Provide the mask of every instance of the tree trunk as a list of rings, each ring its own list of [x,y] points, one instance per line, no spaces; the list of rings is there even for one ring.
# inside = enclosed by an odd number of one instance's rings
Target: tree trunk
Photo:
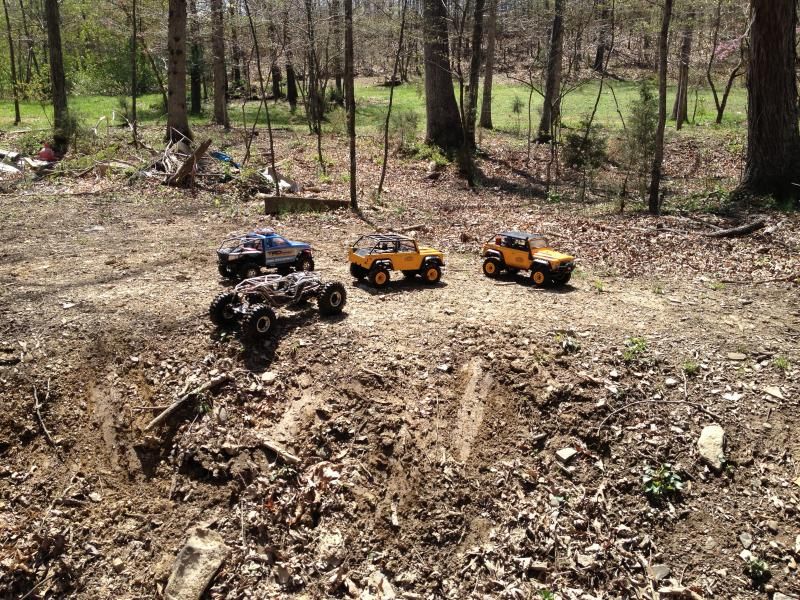
[[[14,125],[18,125],[21,120],[20,113],[18,87],[15,59],[14,46],[12,37],[10,21],[7,4],[6,0],[2,0],[4,10],[7,29],[10,62],[11,80],[15,114],[15,118]]]
[[[753,19],[750,35],[750,55],[748,67],[748,136],[745,170],[741,188],[760,194],[772,194],[780,197],[797,196],[800,191],[793,183],[800,183],[800,133],[798,129],[798,102],[795,75],[796,54],[795,31],[797,24],[797,12],[794,0],[751,0]]]
[[[286,96],[292,112],[296,111],[297,100],[298,94],[296,81],[296,77],[293,65],[289,57],[287,56],[286,70],[287,90]]]
[[[676,128],[680,130],[684,122],[687,122],[688,104],[689,68],[691,52],[692,36],[692,27],[693,13],[690,12],[687,16],[687,22],[682,31],[682,36],[677,90],[672,112],[671,118],[676,121]]]
[[[192,140],[192,133],[189,127],[186,102],[186,36],[187,14],[186,0],[169,0],[168,27],[168,54],[169,58],[167,120],[166,139],[174,142],[186,137]]]
[[[230,127],[227,106],[226,90],[227,86],[227,74],[225,60],[224,25],[223,14],[224,13],[222,0],[210,0],[212,27],[211,40],[213,57],[214,101],[214,123],[222,126],[226,129]]]
[[[46,22],[51,82],[51,89],[54,112],[54,141],[53,148],[56,152],[63,153],[67,150],[69,141],[68,120],[68,111],[65,76],[64,71],[60,27],[60,20],[58,0],[45,0],[45,18]]]
[[[27,42],[29,58],[33,65],[37,75],[41,74],[40,73],[39,65],[36,53],[34,50],[34,45],[33,40],[29,31],[26,14],[23,2],[23,0],[19,0],[20,11],[23,29]],[[30,61],[28,64],[28,75],[25,82],[30,82]]]
[[[495,56],[497,0],[490,0],[488,27],[487,36],[488,36],[484,74],[484,85],[482,102],[480,120],[480,126],[486,129],[493,129],[492,116],[492,109],[491,105],[494,62]]]
[[[447,150],[457,149],[463,145],[463,129],[455,96],[449,58],[448,27],[446,4],[440,0],[424,0],[424,21],[423,25],[424,45],[426,118],[426,141]]]
[[[137,0],[132,0],[131,25],[132,23],[131,34],[131,55],[130,59],[131,65],[131,124],[134,147],[138,148],[137,123],[137,91],[138,84],[137,61]]]
[[[147,58],[157,82],[162,96],[163,110],[167,110],[168,104],[168,94],[166,89],[159,69],[142,36],[139,39],[143,52]]]
[[[242,54],[238,38],[238,26],[236,18],[238,14],[238,0],[233,0],[229,6],[229,17],[231,33],[232,61],[231,79],[234,89],[238,89],[242,86],[241,73],[241,68]]]
[[[712,48],[706,70],[706,78],[710,87],[714,101],[717,114],[715,122],[721,124],[724,114],[731,89],[735,80],[741,73],[741,69],[744,63],[745,53],[745,45],[740,43],[740,57],[738,62],[730,73],[721,99],[720,99],[712,76],[712,72],[719,44],[719,31],[721,23],[721,14],[722,0],[718,0],[715,11],[714,23],[712,37]]]
[[[190,25],[191,35],[191,48],[190,77],[191,101],[190,114],[195,115],[200,115],[202,108],[202,80],[201,76],[202,72],[202,52],[198,19],[195,0],[189,0],[189,7],[191,15]]]
[[[563,18],[564,0],[555,0],[555,12],[552,24],[549,49],[548,53],[547,72],[542,112],[538,133],[538,140],[543,142],[551,139],[553,126],[558,120],[560,113],[560,94],[563,51]]]
[[[345,93],[342,86],[342,69],[341,46],[342,37],[341,14],[340,0],[331,0],[332,25],[333,49],[332,64],[336,91],[335,98],[335,102],[341,106]]]
[[[600,0],[602,7],[600,12],[597,47],[592,69],[597,72],[602,72],[605,66],[606,53],[608,50],[608,30],[609,8],[606,0]]]
[[[353,0],[344,0],[345,36],[345,43],[344,54],[345,58],[344,71],[344,83],[345,101],[347,112],[347,127],[349,147],[349,167],[350,179],[349,183],[350,193],[350,204],[353,211],[358,209],[356,178],[357,174],[356,165],[355,101],[354,92],[354,67],[353,44]]]
[[[467,102],[466,118],[464,124],[467,144],[470,149],[476,148],[475,131],[475,126],[477,114],[480,69],[481,63],[481,49],[483,33],[484,0],[475,0],[475,5],[473,19],[473,28],[471,42],[471,55],[469,79],[469,90]]]
[[[281,83],[282,77],[280,67],[278,64],[274,63],[271,68],[272,92],[274,100],[277,102],[278,99],[282,97],[281,87]]]
[[[659,40],[659,64],[658,68],[659,84],[659,116],[656,133],[654,158],[651,173],[651,178],[649,194],[649,210],[651,214],[657,215],[660,211],[660,184],[664,150],[664,134],[666,119],[666,105],[668,54],[668,42],[669,30],[672,12],[673,0],[664,0],[662,11],[662,22]]]

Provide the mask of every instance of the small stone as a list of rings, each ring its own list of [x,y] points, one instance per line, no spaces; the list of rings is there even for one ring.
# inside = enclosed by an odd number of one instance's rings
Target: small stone
[[[781,390],[778,386],[765,386],[764,390],[767,394],[777,399],[784,400],[785,398]]]
[[[450,373],[452,370],[452,365],[448,363],[443,363],[445,364],[441,364],[437,365],[436,369],[444,373]]]
[[[795,544],[795,552],[799,554],[800,554],[800,535],[799,533],[796,537]]]
[[[778,534],[779,524],[776,520],[768,520],[765,525],[768,530],[769,531],[773,534]]]
[[[230,551],[221,535],[215,531],[198,527],[193,532],[177,556],[173,565],[171,574],[163,596],[172,600],[199,600]]]
[[[308,373],[303,373],[296,379],[301,388],[306,388],[310,387],[313,381],[311,377]]]
[[[566,464],[577,454],[577,450],[573,448],[570,447],[561,449],[556,452],[556,456],[562,463]]]
[[[743,361],[747,359],[747,355],[743,353],[735,352],[731,352],[727,354],[727,356],[729,360],[738,361]]]
[[[740,557],[743,561],[748,562],[752,560],[753,559],[753,555],[752,554],[749,550],[745,549],[740,553]]]
[[[119,558],[115,558],[112,562],[112,566],[113,570],[117,573],[121,573],[123,571],[124,567],[124,562]]]
[[[670,575],[671,571],[669,565],[660,564],[650,566],[655,581],[661,581],[665,579]]]
[[[595,555],[583,554],[579,553],[576,555],[576,559],[579,566],[586,568],[591,567],[595,562]]]
[[[704,427],[697,443],[698,451],[701,456],[711,467],[717,471],[721,470],[724,460],[725,433],[723,428],[716,424]]]
[[[784,594],[780,592],[776,592],[772,597],[772,600],[798,600],[797,596],[792,596]]]
[[[671,377],[667,377],[665,381],[665,386],[668,388],[672,388],[676,387],[679,383],[677,379]]]
[[[751,534],[745,532],[741,532],[738,538],[744,549],[749,549],[753,542]]]
[[[102,496],[100,493],[96,492],[91,492],[89,495],[89,499],[93,502],[98,503],[102,501]]]
[[[266,371],[261,374],[261,380],[266,383],[272,383],[277,379],[278,375],[276,372],[270,371]]]
[[[615,369],[611,369],[613,370],[609,373],[609,377],[614,380],[618,379],[619,378],[619,374],[617,370]]]

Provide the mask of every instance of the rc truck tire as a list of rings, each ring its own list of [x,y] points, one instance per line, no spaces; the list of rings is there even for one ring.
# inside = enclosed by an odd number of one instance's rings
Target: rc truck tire
[[[336,315],[341,313],[346,303],[346,291],[344,285],[339,282],[330,282],[324,285],[318,299],[318,306],[320,314],[324,316]]]
[[[249,309],[242,320],[241,329],[241,338],[244,343],[254,343],[268,336],[274,329],[276,321],[276,316],[272,308],[264,304],[256,304]]]
[[[209,311],[209,315],[212,322],[219,327],[228,327],[234,324],[236,320],[236,314],[233,309],[234,304],[238,301],[237,295],[233,292],[224,292],[215,297],[210,306]]]
[[[567,274],[559,276],[560,277],[554,277],[553,280],[556,284],[561,285],[565,285],[570,281],[571,277],[571,273],[567,273]]]
[[[227,279],[231,277],[231,273],[228,271],[227,267],[222,265],[218,265],[218,271],[221,277],[225,279]]]
[[[247,263],[241,267],[239,272],[242,279],[248,279],[256,277],[260,275],[260,268],[257,264],[251,263]]]
[[[377,266],[372,268],[369,274],[369,278],[370,284],[376,288],[383,288],[387,286],[390,280],[390,275],[388,270],[382,266]]]
[[[295,270],[299,272],[310,272],[314,271],[315,265],[313,259],[309,258],[301,258],[296,261]]]
[[[502,265],[499,259],[495,257],[489,257],[484,260],[483,265],[483,272],[487,277],[494,278],[498,277],[502,269]]]
[[[367,275],[368,271],[359,265],[354,263],[350,263],[350,273],[352,277],[358,280],[364,279]]]
[[[441,278],[441,268],[436,264],[428,264],[422,268],[420,273],[422,276],[424,284],[432,285],[436,284]]]
[[[544,287],[548,285],[551,281],[551,277],[549,273],[543,268],[535,265],[531,272],[531,281],[538,287]]]

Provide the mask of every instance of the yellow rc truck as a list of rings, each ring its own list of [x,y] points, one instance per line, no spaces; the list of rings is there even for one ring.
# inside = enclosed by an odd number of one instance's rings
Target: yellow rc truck
[[[574,267],[574,257],[556,251],[550,248],[546,240],[542,235],[515,231],[497,233],[483,245],[481,254],[484,259],[483,271],[486,276],[496,278],[504,271],[513,274],[529,269],[532,282],[537,286],[542,287],[551,283],[563,285],[569,281]]]
[[[351,247],[348,254],[351,275],[358,280],[367,278],[373,287],[384,288],[390,282],[390,271],[400,270],[406,278],[413,278],[419,275],[425,284],[435,284],[440,280],[444,259],[443,253],[431,247],[419,246],[414,239],[396,234],[375,234],[361,236]]]

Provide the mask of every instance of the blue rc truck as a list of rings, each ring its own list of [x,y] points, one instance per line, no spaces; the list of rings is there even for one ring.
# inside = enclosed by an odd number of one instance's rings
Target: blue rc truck
[[[233,279],[248,279],[258,276],[263,268],[277,268],[279,274],[285,275],[293,270],[300,272],[314,270],[314,263],[310,243],[291,241],[277,234],[274,230],[266,228],[254,230],[246,235],[225,239],[217,251],[219,272],[222,277]]]

